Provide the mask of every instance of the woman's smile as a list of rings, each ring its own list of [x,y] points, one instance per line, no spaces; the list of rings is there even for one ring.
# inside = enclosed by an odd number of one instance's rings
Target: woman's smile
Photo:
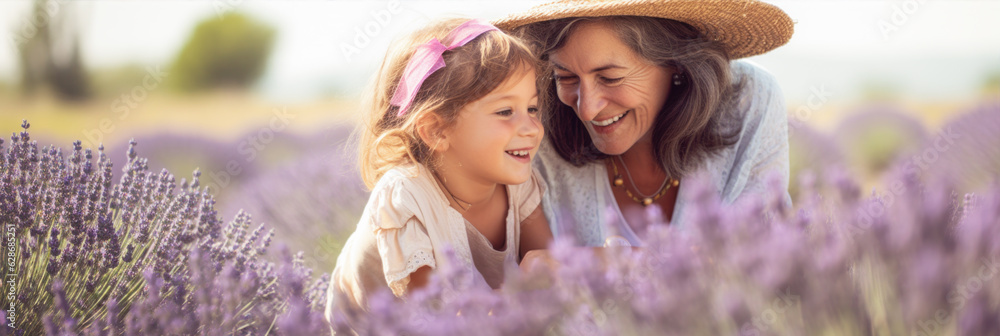
[[[596,126],[602,126],[600,127],[611,125],[611,124],[616,122],[625,116],[630,111],[627,111],[623,113],[615,116],[614,117],[602,120],[603,121],[592,120],[591,123]]]
[[[626,118],[626,117],[630,115],[631,110],[629,110],[624,113],[601,121],[594,120],[590,121],[590,127],[595,133],[602,134],[610,134],[622,124]]]

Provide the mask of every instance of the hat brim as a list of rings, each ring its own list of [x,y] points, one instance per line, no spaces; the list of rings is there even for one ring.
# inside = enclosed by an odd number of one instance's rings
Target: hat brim
[[[670,19],[686,23],[702,32],[706,38],[721,43],[731,59],[735,59],[762,54],[786,44],[790,39],[794,30],[794,22],[784,11],[770,4],[753,0],[694,0],[598,1],[562,0],[539,5],[524,12],[512,14],[492,22],[498,28],[508,31],[529,24],[565,18],[577,17],[642,16]]]

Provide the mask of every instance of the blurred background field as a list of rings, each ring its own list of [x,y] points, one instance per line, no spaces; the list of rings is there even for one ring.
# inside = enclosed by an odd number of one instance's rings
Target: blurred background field
[[[140,156],[149,157],[151,170],[167,169],[180,179],[200,168],[203,182],[215,190],[221,215],[228,221],[241,208],[277,230],[276,240],[305,252],[310,266],[322,272],[331,270],[343,239],[351,232],[368,194],[359,182],[348,137],[357,119],[361,93],[393,38],[436,18],[462,16],[492,19],[531,7],[544,1],[302,1],[282,2],[226,0],[196,2],[48,1],[25,0],[0,2],[0,28],[6,37],[0,45],[0,126],[13,133],[23,118],[31,121],[34,140],[69,147],[73,140],[82,140],[87,148],[103,143],[115,160],[123,160],[129,139],[136,138]],[[963,125],[965,147],[934,154],[935,160],[969,160],[986,172],[1000,170],[1000,155],[987,149],[1000,144],[1000,103],[1000,22],[994,19],[1000,8],[996,1],[772,1],[796,20],[796,32],[789,44],[768,54],[749,58],[776,75],[787,100],[793,177],[807,171],[820,174],[841,165],[870,190],[902,159],[923,153],[945,125]],[[960,176],[971,190],[982,183],[982,176]],[[797,179],[792,181],[793,198],[798,196]]]

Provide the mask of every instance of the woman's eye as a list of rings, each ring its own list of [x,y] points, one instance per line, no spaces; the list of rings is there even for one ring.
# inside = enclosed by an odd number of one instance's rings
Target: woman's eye
[[[601,77],[600,77],[603,82],[609,84],[614,84],[618,83],[624,79],[624,77],[613,78]]]
[[[537,114],[539,113],[539,109],[535,106],[532,106],[528,108],[529,115],[530,114]]]
[[[576,82],[577,81],[577,77],[576,76],[568,75],[560,75],[556,74],[552,76],[554,77],[553,78],[557,83],[562,84],[572,84]]]
[[[504,116],[509,116],[513,114],[513,111],[510,109],[506,109],[504,110],[503,110],[496,112],[497,115]]]

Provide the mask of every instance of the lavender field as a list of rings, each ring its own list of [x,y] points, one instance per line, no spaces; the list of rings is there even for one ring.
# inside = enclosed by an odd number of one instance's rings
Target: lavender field
[[[338,332],[381,335],[414,334],[755,335],[990,335],[1000,328],[1000,222],[999,145],[1000,103],[983,103],[931,131],[891,109],[873,111],[826,132],[793,121],[790,127],[794,206],[787,209],[778,198],[743,199],[734,204],[723,204],[696,177],[687,182],[700,188],[695,219],[686,231],[659,224],[647,231],[643,250],[614,250],[605,266],[568,240],[558,239],[550,249],[561,265],[556,271],[522,272],[511,263],[503,290],[469,287],[468,274],[447,267],[438,271],[428,289],[401,303],[387,292],[375,299],[369,313],[339,309],[332,326]],[[333,128],[313,137],[283,139],[299,153],[284,164],[239,175],[244,180],[221,189],[201,172],[171,172],[149,157],[169,157],[169,148],[198,140],[167,136],[133,140],[118,151],[37,142],[28,131],[47,127],[25,122],[0,144],[0,212],[8,270],[2,300],[5,335],[188,335],[310,335],[330,332],[322,316],[327,278],[344,239],[351,232],[368,195],[355,174],[348,144],[349,128]],[[205,157],[225,161],[225,145]],[[213,149],[205,144],[183,147]]]
[[[684,176],[684,185],[698,191],[690,223],[679,230],[650,214],[641,249],[585,249],[562,237],[549,246],[559,268],[525,270],[509,262],[502,290],[474,287],[464,271],[441,266],[428,287],[401,301],[386,291],[372,300],[370,312],[335,306],[332,321],[325,320],[327,282],[347,238],[355,229],[369,195],[360,178],[352,132],[363,123],[363,102],[392,44],[435,19],[459,16],[493,21],[549,0],[493,1],[120,1],[0,0],[0,218],[5,256],[0,309],[0,335],[325,335],[618,335],[999,335],[1000,331],[1000,48],[1000,1],[817,1],[767,0],[794,19],[794,35],[784,46],[746,59],[772,74],[787,109],[792,206],[779,201],[777,184],[766,195],[722,204],[700,176]]]

